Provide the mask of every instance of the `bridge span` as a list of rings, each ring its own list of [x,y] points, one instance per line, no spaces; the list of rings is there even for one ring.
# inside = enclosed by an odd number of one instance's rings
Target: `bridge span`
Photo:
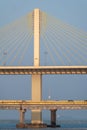
[[[0,66],[0,75],[5,75],[3,74],[8,75],[10,74],[11,75],[26,75],[41,74],[87,74],[87,66]]]
[[[34,109],[35,110],[41,109],[41,110],[45,109],[52,110],[56,109],[57,111],[57,109],[60,110],[69,110],[69,109],[71,110],[78,109],[76,110],[81,109],[87,109],[87,100],[57,100],[59,101],[53,100],[49,100],[35,101],[37,102],[30,100],[0,100],[0,109],[4,110],[2,109],[10,110],[8,109],[14,110],[18,110],[23,109],[30,110]]]
[[[51,126],[55,127],[56,125],[56,111],[59,110],[82,110],[80,109],[86,110],[87,108],[87,100],[44,100],[40,101],[24,100],[0,100],[0,110],[18,110],[20,113],[20,123],[18,124],[17,125],[18,128],[28,128],[33,126],[30,124],[28,124],[28,125],[24,123],[25,113],[28,110],[32,110],[32,109],[36,111],[36,110],[38,111],[39,110],[43,110],[45,109],[50,110],[51,114]],[[39,127],[47,127],[47,125],[42,123],[41,122],[41,126],[39,123]],[[34,124],[34,126],[37,127],[37,124]]]

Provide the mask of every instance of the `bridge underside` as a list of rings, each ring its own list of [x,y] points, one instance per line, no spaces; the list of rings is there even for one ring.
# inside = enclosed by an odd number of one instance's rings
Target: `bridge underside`
[[[32,66],[34,67],[30,66],[0,66],[0,75],[30,75],[34,74],[32,75],[37,74],[87,74],[87,66],[34,66],[36,67]]]

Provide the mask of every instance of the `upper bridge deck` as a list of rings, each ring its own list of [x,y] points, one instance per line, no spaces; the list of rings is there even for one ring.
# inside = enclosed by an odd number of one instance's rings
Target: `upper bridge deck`
[[[39,74],[87,74],[87,66],[0,66],[0,75],[5,75],[3,74],[8,75],[24,75]]]

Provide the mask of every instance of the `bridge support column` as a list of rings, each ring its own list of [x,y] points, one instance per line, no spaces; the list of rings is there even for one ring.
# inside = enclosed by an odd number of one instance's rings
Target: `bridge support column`
[[[32,75],[32,101],[41,101],[42,95],[42,75]],[[32,122],[30,123],[35,124],[41,124],[42,122],[42,114],[41,110],[32,110]]]
[[[34,67],[36,67],[40,66],[40,11],[39,9],[35,9],[34,12],[34,25],[33,23],[34,27]],[[42,75],[40,74],[36,75],[38,74],[33,74],[32,77],[32,101],[41,101],[42,99]],[[31,126],[34,127],[43,127],[42,120],[42,114],[41,110],[32,110],[32,117]]]
[[[35,9],[34,12],[34,66],[36,67],[40,65],[40,10],[39,9]],[[42,75],[41,74],[39,75],[35,74],[37,75],[32,75],[32,101],[41,101],[42,95]],[[32,110],[32,122],[30,123],[34,124],[38,124],[42,123],[42,115],[41,110]]]
[[[24,119],[26,110],[22,109],[19,110],[20,114],[20,117],[19,124],[16,125],[17,128],[25,128],[25,126]]]
[[[51,125],[52,127],[56,127],[56,110],[51,110]]]
[[[25,114],[26,110],[20,110],[20,124],[24,124],[24,122]]]

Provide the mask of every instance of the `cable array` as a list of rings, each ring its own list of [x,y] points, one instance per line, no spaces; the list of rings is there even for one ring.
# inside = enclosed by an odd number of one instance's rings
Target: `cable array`
[[[87,65],[87,58],[86,60],[87,54],[87,32],[81,30],[71,25],[64,23],[61,21],[55,18],[44,13],[45,20],[46,25],[45,26],[43,25],[41,36],[42,41],[43,41],[42,43],[46,50],[44,50],[43,55],[45,55],[44,51],[45,52],[47,52],[48,57],[47,55],[49,65]]]
[[[32,13],[29,14],[14,22],[0,29],[0,65],[27,65],[31,64],[30,61],[32,56],[28,53],[31,53],[31,49],[28,49],[32,46],[31,44],[33,40],[33,36],[32,21],[31,23],[32,19]],[[26,58],[26,63],[23,62],[24,58]],[[26,54],[27,52],[27,56]]]
[[[56,18],[46,14],[46,13],[40,11],[40,65],[52,65],[57,66],[57,65],[61,66],[66,65],[87,65],[87,32],[86,32],[75,27],[71,25],[64,23],[58,19],[56,19]],[[34,52],[33,48],[34,48],[33,42],[34,38],[34,24],[33,26],[34,20],[34,16],[33,12],[32,12],[27,15],[12,23],[0,28],[0,64],[1,66],[5,66],[12,65],[12,66],[17,65],[33,65],[33,58]]]

